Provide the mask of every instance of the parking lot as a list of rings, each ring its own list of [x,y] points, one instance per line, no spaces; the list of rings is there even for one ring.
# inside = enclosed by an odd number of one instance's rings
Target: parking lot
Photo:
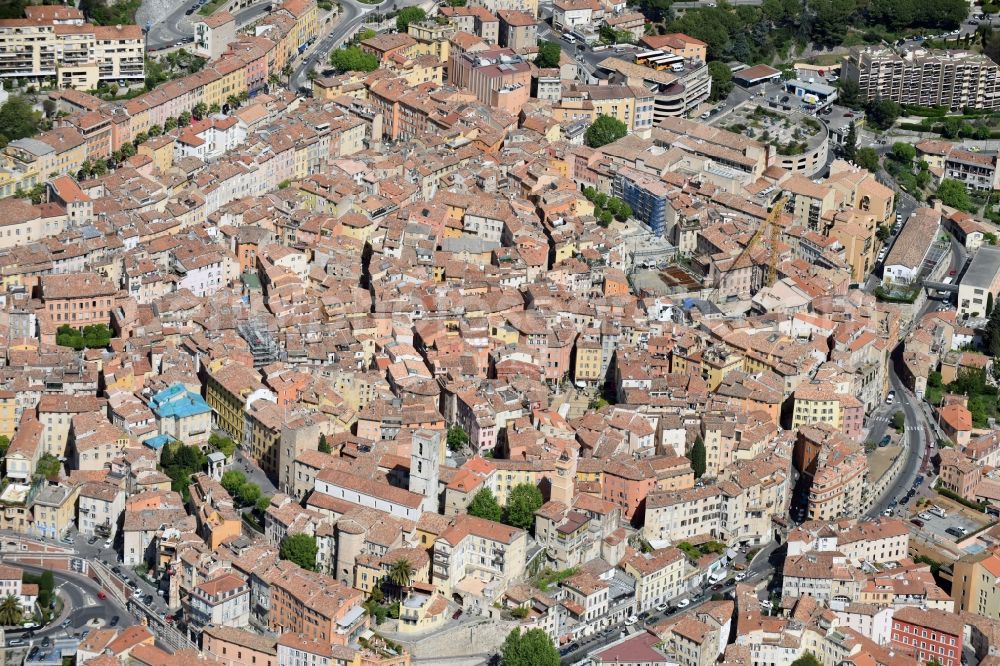
[[[923,525],[919,528],[922,533],[931,535],[944,541],[958,542],[962,539],[946,532],[948,528],[957,528],[966,530],[966,535],[971,534],[980,528],[981,524],[959,512],[948,511],[945,519],[927,512],[927,506],[919,512],[915,513],[910,517],[922,521]]]

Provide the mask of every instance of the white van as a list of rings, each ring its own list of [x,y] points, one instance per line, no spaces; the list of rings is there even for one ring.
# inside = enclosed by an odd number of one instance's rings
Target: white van
[[[944,518],[947,516],[947,512],[943,509],[935,505],[926,510],[927,512],[936,516],[940,518]]]
[[[709,578],[711,584],[715,584],[725,580],[728,574],[727,570],[719,570],[711,574]]]

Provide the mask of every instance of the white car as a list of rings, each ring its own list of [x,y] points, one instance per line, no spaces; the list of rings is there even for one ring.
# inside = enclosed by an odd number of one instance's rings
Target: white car
[[[626,618],[625,623],[626,626],[630,626],[633,625],[638,622],[638,618],[637,617],[633,615]]]
[[[113,545],[113,539],[109,538],[105,540],[103,545],[105,549],[110,549]]]
[[[690,605],[690,600],[685,598],[681,600],[677,603],[676,607],[680,609],[685,608]]]
[[[932,520],[933,516],[927,512],[923,512],[918,515],[919,518],[926,521],[928,520]]]
[[[741,572],[735,574],[734,579],[737,582],[743,581],[746,577],[745,573]]]
[[[663,612],[663,611],[667,610],[668,606],[666,603],[660,603],[655,606],[655,610],[659,612]]]
[[[770,600],[765,599],[765,600],[760,601],[760,605],[762,608],[769,609],[772,607],[772,602],[771,604]]]

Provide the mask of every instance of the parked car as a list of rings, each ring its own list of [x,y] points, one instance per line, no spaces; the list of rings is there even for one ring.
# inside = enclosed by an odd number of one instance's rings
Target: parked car
[[[97,596],[99,600],[105,600],[107,597],[106,593],[102,590],[97,592]]]
[[[734,579],[737,582],[743,581],[746,577],[746,573],[740,572],[735,574]]]
[[[14,647],[23,646],[26,642],[20,638],[14,638],[7,642],[8,647]]]
[[[918,518],[911,519],[911,523],[918,527],[922,527],[924,526],[924,522]]]
[[[686,599],[682,599],[676,604],[677,608],[686,608],[691,603],[689,599],[685,598]]]
[[[933,516],[927,512],[923,512],[918,515],[918,516],[921,520],[928,521],[932,520]]]
[[[885,402],[888,406],[894,403],[895,399],[895,395],[896,395],[894,390],[890,390],[887,395]]]
[[[97,535],[93,535],[86,540],[89,545],[93,545],[97,541],[99,537],[95,536]]]
[[[669,606],[665,603],[661,603],[657,605],[656,604],[655,610],[659,612],[661,612],[665,611],[668,607]]]
[[[890,435],[886,435],[879,441],[878,446],[880,447],[884,447],[888,446],[891,441],[891,437]]]
[[[964,537],[966,533],[964,529],[957,527],[952,526],[945,530],[946,533],[955,537],[958,538]]]
[[[463,614],[463,610],[460,608],[453,613],[452,618],[453,619],[457,619]],[[171,621],[173,619],[172,616],[168,615],[166,619],[167,621]]]
[[[109,626],[113,627],[117,626],[120,620],[120,616],[114,615],[111,619],[109,623]]]

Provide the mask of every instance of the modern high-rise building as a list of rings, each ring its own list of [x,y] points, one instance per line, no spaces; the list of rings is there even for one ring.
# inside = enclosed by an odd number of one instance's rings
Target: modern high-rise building
[[[898,52],[890,48],[879,47],[853,50],[843,60],[841,79],[857,83],[864,99],[886,99],[902,104],[929,106],[942,106],[956,110],[964,107],[983,108],[1000,108],[1000,78],[997,64],[984,55],[966,51],[937,51],[918,49]]]

